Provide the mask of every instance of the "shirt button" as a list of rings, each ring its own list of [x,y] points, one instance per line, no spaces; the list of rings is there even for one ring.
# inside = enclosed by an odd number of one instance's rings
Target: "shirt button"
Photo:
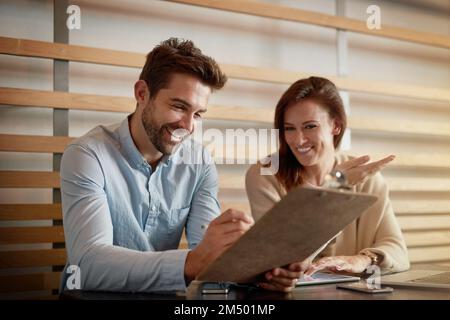
[[[152,211],[155,211],[156,210],[156,206],[154,205],[151,207]]]

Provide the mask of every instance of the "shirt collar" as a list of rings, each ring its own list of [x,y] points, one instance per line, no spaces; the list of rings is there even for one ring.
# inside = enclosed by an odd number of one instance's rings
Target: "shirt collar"
[[[119,128],[119,136],[121,147],[123,151],[124,155],[132,165],[137,166],[146,166],[150,167],[146,160],[137,148],[132,138],[129,125],[129,119],[131,115],[124,119]],[[167,166],[172,158],[170,155],[164,155],[161,159],[159,165]]]

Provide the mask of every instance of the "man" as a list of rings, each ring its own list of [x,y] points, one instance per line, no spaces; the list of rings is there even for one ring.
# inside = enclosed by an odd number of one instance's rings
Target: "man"
[[[81,289],[114,291],[149,292],[185,290],[187,285],[211,262],[253,225],[253,220],[249,214],[230,209],[221,214],[217,198],[217,171],[209,155],[203,147],[185,138],[194,131],[194,122],[205,113],[209,97],[212,91],[223,87],[227,79],[214,60],[206,56],[191,42],[172,38],[163,42],[152,50],[148,55],[139,80],[135,83],[134,91],[137,104],[136,111],[120,124],[108,127],[99,126],[69,145],[63,155],[61,166],[61,186],[64,226],[69,265],[78,265],[81,277]],[[291,266],[291,270],[277,268],[266,276],[272,290],[289,291],[300,274],[299,264]],[[177,250],[184,227],[190,250]],[[183,163],[182,151],[191,153],[191,158],[200,159],[200,163]],[[62,288],[66,285],[68,274],[63,271]]]

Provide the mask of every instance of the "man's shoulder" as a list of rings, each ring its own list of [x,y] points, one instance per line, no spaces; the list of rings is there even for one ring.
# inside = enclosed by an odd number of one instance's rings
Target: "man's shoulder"
[[[175,159],[177,163],[182,163],[187,165],[208,164],[212,164],[214,161],[208,149],[199,142],[194,139],[190,138],[183,141],[180,147],[174,155],[174,159]]]
[[[120,144],[118,135],[117,130],[121,124],[114,124],[108,126],[100,125],[92,129],[88,132],[72,141],[67,147],[76,146],[81,147],[87,150],[95,152],[108,147],[109,146],[117,146]]]

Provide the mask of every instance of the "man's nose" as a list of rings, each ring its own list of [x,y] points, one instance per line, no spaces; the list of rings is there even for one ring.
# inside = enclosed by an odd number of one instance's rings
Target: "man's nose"
[[[186,130],[190,133],[192,133],[194,129],[194,123],[195,119],[190,115],[186,115],[180,122],[179,124],[181,128]]]

